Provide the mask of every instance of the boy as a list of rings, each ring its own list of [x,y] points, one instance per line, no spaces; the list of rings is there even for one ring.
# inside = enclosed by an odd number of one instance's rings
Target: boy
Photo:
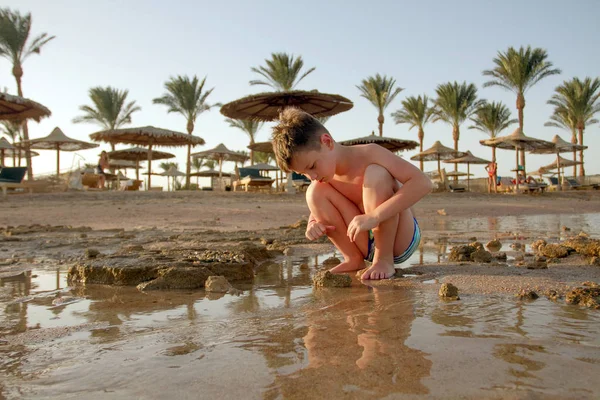
[[[387,279],[395,274],[394,264],[406,261],[419,245],[420,231],[410,207],[432,190],[431,180],[417,168],[384,148],[375,144],[344,146],[336,143],[325,127],[309,114],[294,108],[287,108],[280,114],[280,122],[273,130],[273,146],[279,167],[286,172],[294,171],[306,175],[312,181],[307,191],[306,197],[310,212],[306,235],[309,240],[314,240],[326,234],[344,257],[344,261],[330,271],[336,273],[360,270],[365,267],[365,260],[373,262],[371,267],[362,274],[361,279]]]

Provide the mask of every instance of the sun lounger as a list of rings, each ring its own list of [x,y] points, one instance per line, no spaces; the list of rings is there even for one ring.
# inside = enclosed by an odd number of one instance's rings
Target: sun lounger
[[[15,189],[21,188],[26,189],[31,193],[33,189],[22,182],[25,176],[27,169],[26,167],[5,167],[0,170],[0,187],[2,190],[4,196],[6,196],[8,188]]]
[[[511,178],[504,176],[506,177],[500,177],[500,181],[498,185],[497,186],[499,192],[504,193],[510,193],[514,192],[515,188],[515,186],[512,182]]]
[[[600,185],[596,184],[587,185],[583,185],[573,178],[564,178],[563,181],[563,185],[568,188],[575,190],[583,190],[596,189],[596,190],[600,189]]]
[[[263,188],[271,190],[274,179],[266,177],[260,175],[260,171],[255,169],[247,168],[235,168],[235,176],[232,183],[233,191],[236,191],[237,187],[242,186],[246,192],[251,188],[256,188],[258,189]]]
[[[99,188],[101,176],[98,174],[85,172],[82,176],[82,185],[87,189],[92,189]]]
[[[450,192],[464,192],[466,191],[466,187],[458,184],[448,184],[448,189],[449,187]]]
[[[306,176],[292,172],[292,180],[293,186],[300,190],[305,190],[307,189],[311,182]]]

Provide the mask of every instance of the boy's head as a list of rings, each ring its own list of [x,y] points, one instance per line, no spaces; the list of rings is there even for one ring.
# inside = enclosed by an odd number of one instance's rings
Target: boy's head
[[[272,142],[278,166],[285,172],[289,172],[292,170],[291,165],[294,155],[302,151],[319,150],[321,145],[321,135],[329,133],[325,127],[315,118],[309,114],[297,108],[289,107],[281,112],[279,119],[279,124],[273,128]]]

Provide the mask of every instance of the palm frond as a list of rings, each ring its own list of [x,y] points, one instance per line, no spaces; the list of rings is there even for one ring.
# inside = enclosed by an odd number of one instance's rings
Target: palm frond
[[[277,91],[289,91],[295,88],[299,82],[316,69],[315,67],[310,68],[305,72],[300,75],[304,66],[304,62],[301,56],[296,57],[286,53],[271,53],[271,59],[265,59],[266,66],[252,67],[251,71],[260,75],[266,80],[251,80],[249,85],[265,85],[270,87]]]
[[[409,130],[416,127],[423,129],[424,125],[432,119],[434,110],[429,105],[429,98],[425,95],[419,97],[411,96],[402,101],[402,109],[400,109],[391,114],[397,124],[409,124]]]
[[[500,102],[495,102],[489,103],[485,102],[481,104],[470,118],[474,125],[468,128],[478,130],[487,134],[492,138],[495,138],[502,131],[506,129],[511,125],[518,122],[518,119],[512,119],[510,109]]]
[[[76,117],[72,121],[75,123],[87,122],[96,124],[108,130],[118,129],[132,122],[132,114],[142,109],[132,101],[126,104],[127,98],[129,93],[128,90],[119,90],[108,86],[106,87],[94,87],[89,90],[89,96],[93,105],[83,105],[78,108],[84,114]]]

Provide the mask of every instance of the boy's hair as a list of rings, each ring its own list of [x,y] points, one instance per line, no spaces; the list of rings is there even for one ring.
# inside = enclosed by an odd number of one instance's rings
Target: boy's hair
[[[318,150],[320,145],[320,134],[329,133],[325,127],[315,118],[309,114],[297,108],[291,107],[287,107],[280,113],[279,120],[279,124],[273,128],[272,141],[276,159],[278,166],[285,172],[291,172],[290,164],[294,154],[299,151],[303,151]]]

